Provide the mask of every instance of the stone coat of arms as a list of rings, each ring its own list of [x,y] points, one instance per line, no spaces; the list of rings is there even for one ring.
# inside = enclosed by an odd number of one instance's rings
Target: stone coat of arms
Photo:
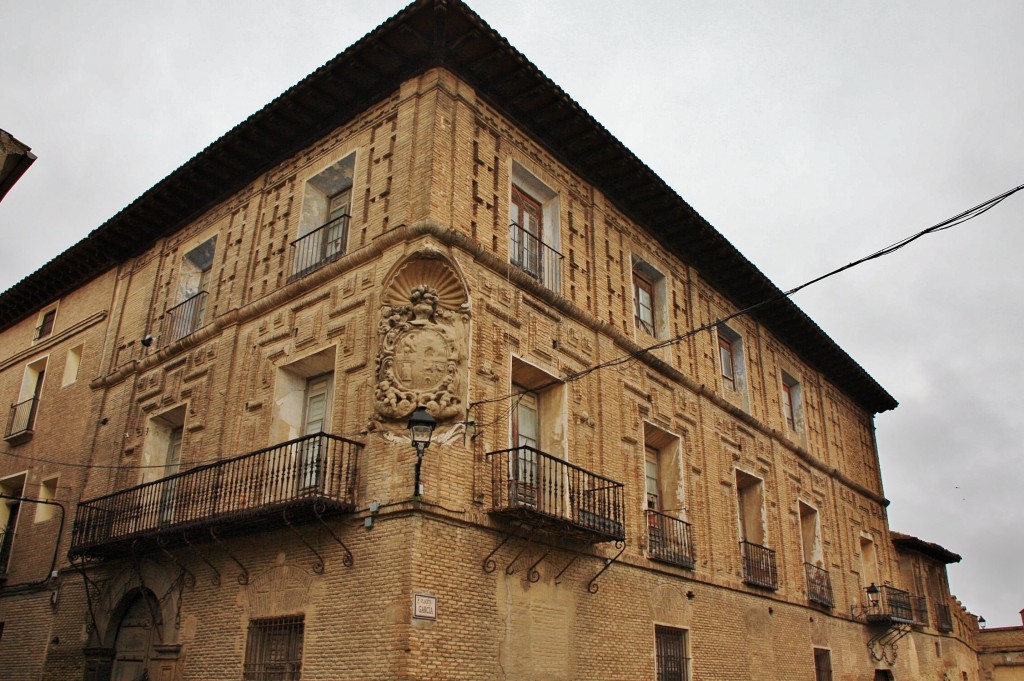
[[[467,312],[443,309],[438,291],[432,285],[420,284],[413,287],[408,295],[409,305],[388,305],[383,307],[379,329],[380,347],[376,362],[376,384],[374,394],[378,421],[400,421],[408,418],[417,407],[423,406],[439,421],[449,420],[462,415],[464,404],[460,396],[464,361],[460,348]]]

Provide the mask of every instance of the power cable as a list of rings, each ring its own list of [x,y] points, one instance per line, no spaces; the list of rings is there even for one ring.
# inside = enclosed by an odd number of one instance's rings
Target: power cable
[[[973,207],[861,258],[794,287],[709,323],[619,357],[586,368],[568,375],[531,388],[531,392],[538,392],[553,386],[577,381],[597,371],[634,361],[654,350],[670,346],[765,306],[793,296],[799,291],[867,262],[892,254],[924,236],[960,225],[980,216],[1014,194],[1024,190],[1024,183]],[[166,465],[83,464],[22,455],[6,450],[0,453],[14,458],[70,468],[136,470],[167,468]],[[477,428],[488,426],[508,418],[525,393],[515,392],[470,403],[468,409],[516,398],[515,402],[489,423],[477,424]],[[193,463],[187,470],[224,460],[219,459],[210,459]],[[352,438],[363,433],[341,437]]]
[[[1024,189],[1022,184],[958,214],[859,259],[814,278],[786,291],[781,291],[777,294],[712,322],[622,356],[606,361],[536,387],[535,390],[540,391],[553,386],[576,381],[596,371],[630,362],[654,350],[673,345],[702,332],[710,330],[735,318],[748,314],[757,309],[791,297],[801,290],[869,261],[894,253],[920,238],[932,233],[946,230],[978,217],[996,206],[1010,196]],[[470,403],[469,408],[481,405],[514,398],[519,393],[511,393],[506,395]]]

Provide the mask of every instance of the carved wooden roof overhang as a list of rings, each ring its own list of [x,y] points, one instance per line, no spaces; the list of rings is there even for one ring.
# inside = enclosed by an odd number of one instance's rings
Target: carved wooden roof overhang
[[[935,543],[925,541],[914,536],[896,532],[890,532],[892,542],[897,549],[916,551],[937,561],[946,564],[957,563],[961,561],[961,556]]]
[[[740,308],[780,295],[780,290],[658,176],[579,105],[460,0],[417,0],[203,150],[75,245],[0,296],[0,329],[5,328],[151,245],[237,192],[261,173],[304,148],[395,90],[405,80],[434,66],[444,66],[471,84],[484,99],[536,138],[572,170],[601,189],[609,199]],[[864,407],[876,413],[892,409],[898,403],[795,304],[785,299],[752,313],[782,341]]]

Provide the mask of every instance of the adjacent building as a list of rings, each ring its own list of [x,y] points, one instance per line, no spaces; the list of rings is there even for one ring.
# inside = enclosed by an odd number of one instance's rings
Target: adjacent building
[[[686,202],[467,6],[456,0],[417,0],[204,150],[83,239],[0,297],[0,393],[10,402],[1,456],[0,659],[9,678],[106,679],[750,679],[979,678],[975,621],[949,598],[944,567],[956,554],[888,529],[872,418],[897,402]],[[411,442],[409,420],[426,421],[429,444]]]
[[[16,139],[7,132],[0,128],[0,202],[4,198],[13,186],[34,162],[36,158],[28,146]]]

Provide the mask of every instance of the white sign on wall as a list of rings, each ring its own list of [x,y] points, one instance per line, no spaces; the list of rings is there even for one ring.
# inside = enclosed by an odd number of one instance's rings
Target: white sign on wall
[[[414,618],[421,619],[436,620],[436,597],[424,594],[414,594],[413,614]]]

